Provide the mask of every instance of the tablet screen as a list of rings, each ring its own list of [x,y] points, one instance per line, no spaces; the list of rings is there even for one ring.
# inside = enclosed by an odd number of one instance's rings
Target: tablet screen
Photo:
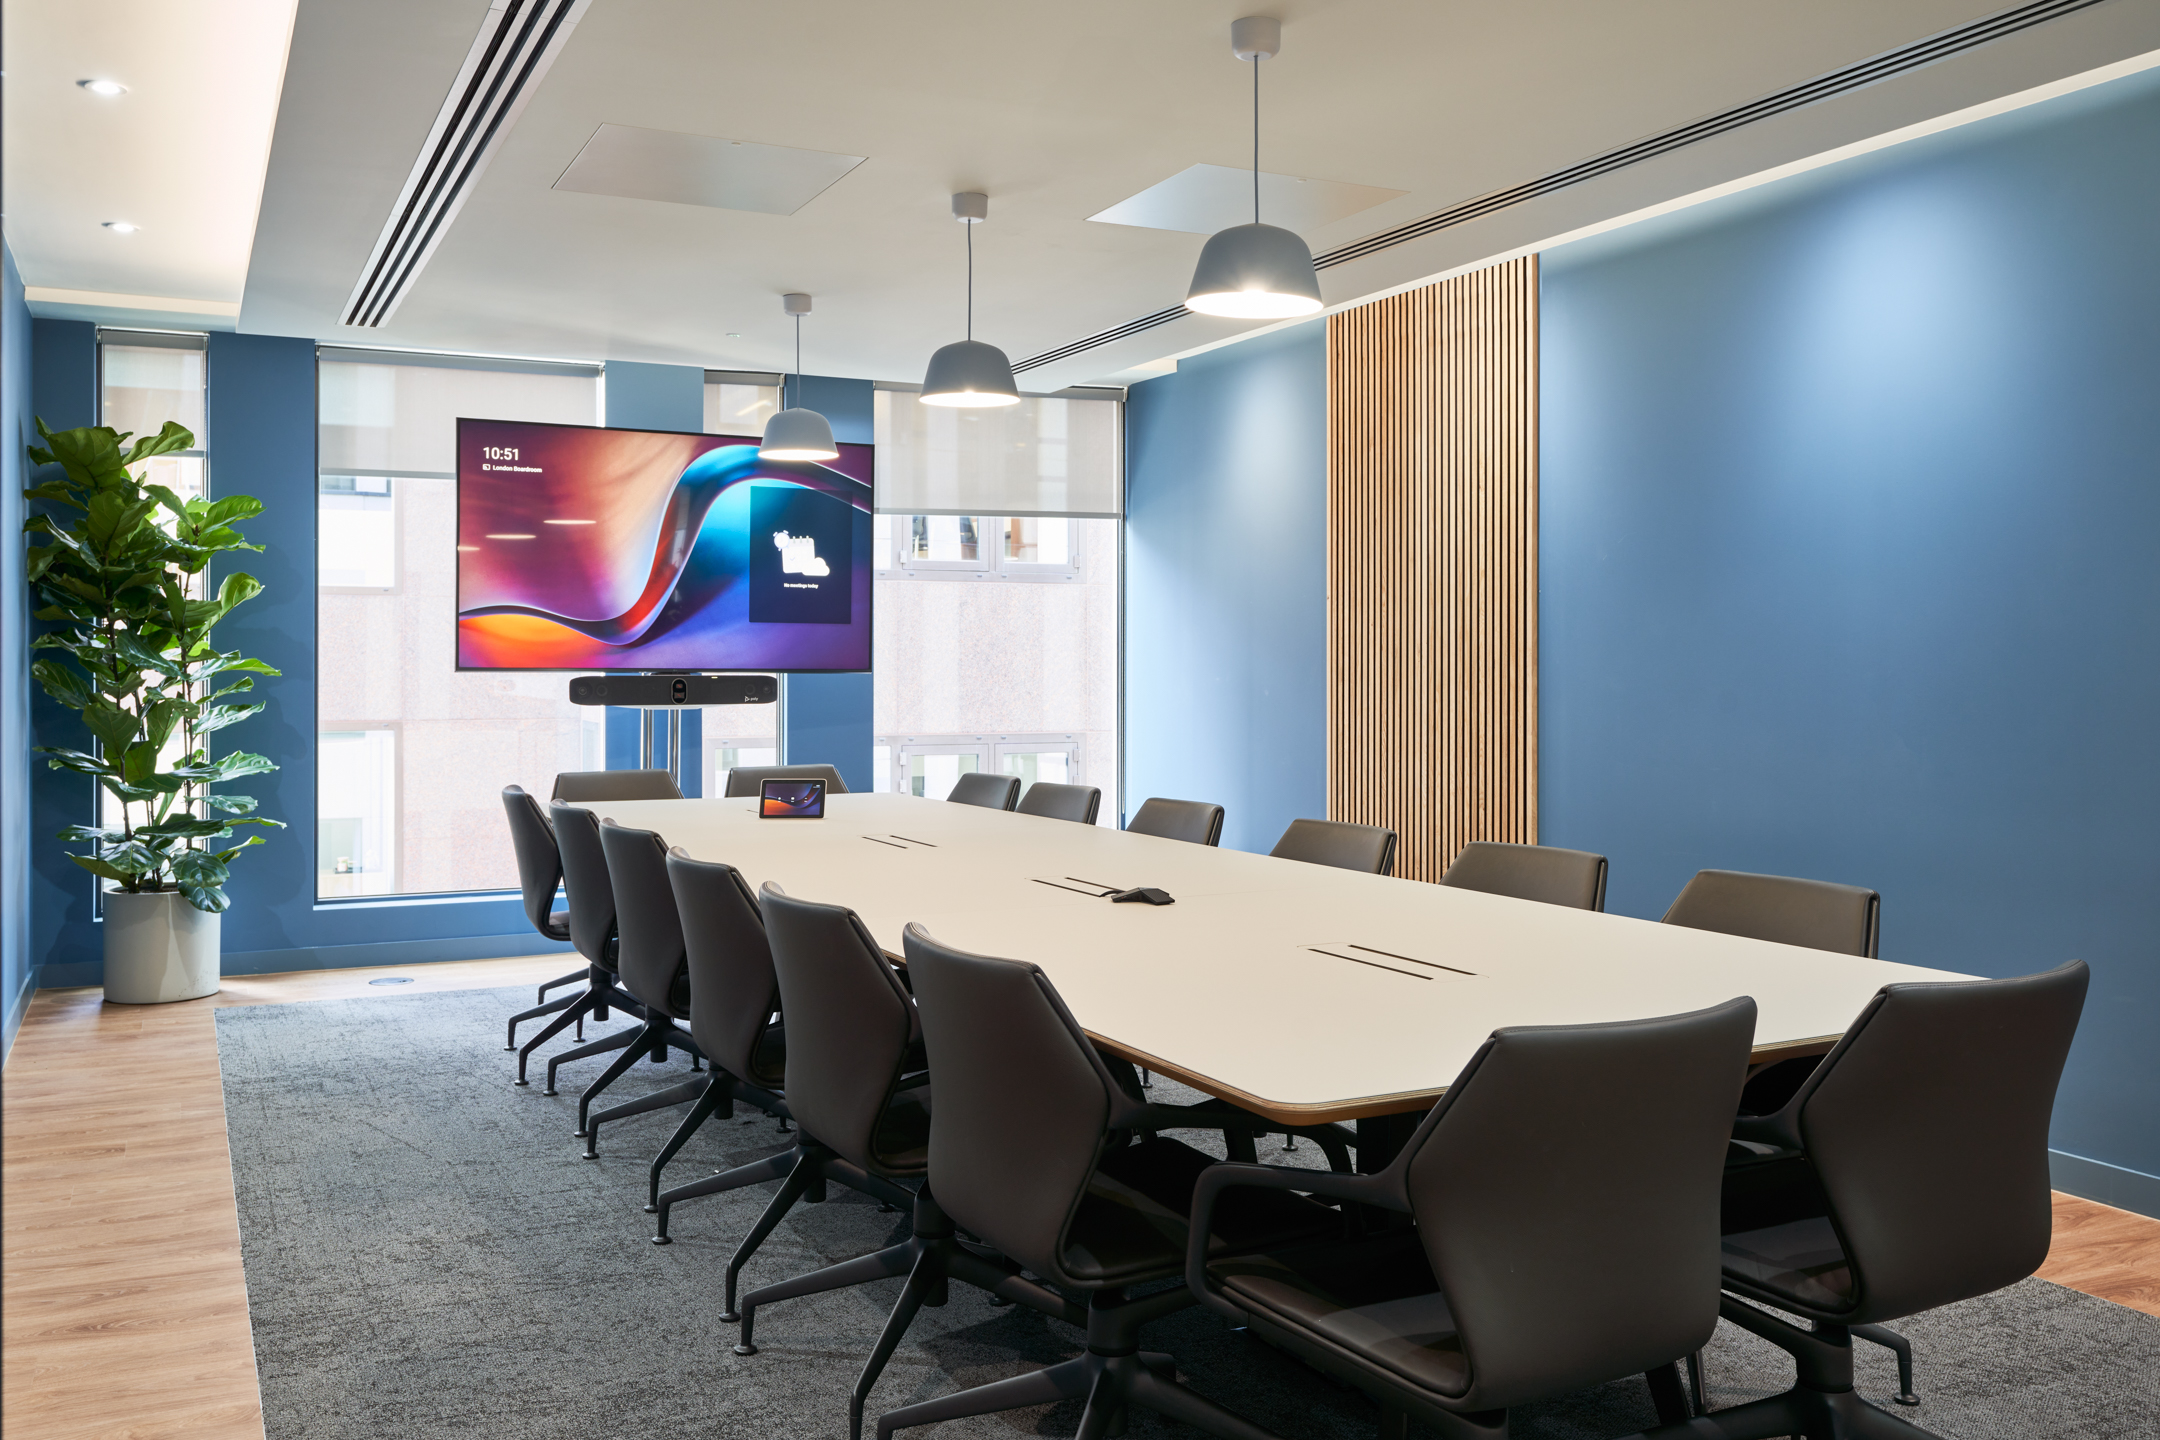
[[[819,779],[780,778],[763,780],[761,787],[760,815],[765,818],[822,818],[825,804],[826,781]]]

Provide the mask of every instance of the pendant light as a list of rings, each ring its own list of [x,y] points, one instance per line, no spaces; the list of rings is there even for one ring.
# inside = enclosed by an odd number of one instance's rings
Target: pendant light
[[[997,347],[972,340],[972,227],[987,218],[988,196],[978,192],[962,192],[952,196],[953,216],[968,229],[967,339],[941,347],[932,355],[919,399],[923,403],[951,407],[984,407],[1016,404],[1020,399],[1007,355]]]
[[[1256,15],[1232,22],[1232,49],[1237,58],[1253,63],[1253,223],[1226,228],[1212,236],[1204,247],[1185,303],[1189,310],[1210,315],[1250,319],[1277,319],[1317,313],[1323,304],[1312,254],[1300,236],[1289,230],[1260,223],[1259,154],[1259,61],[1277,54],[1280,47],[1280,20]]]
[[[794,317],[796,332],[795,407],[781,409],[768,419],[759,448],[759,457],[770,460],[823,461],[839,458],[830,423],[820,412],[802,407],[801,318],[811,310],[812,296],[791,292],[782,297],[784,313]],[[785,380],[783,376],[783,402],[785,398]]]

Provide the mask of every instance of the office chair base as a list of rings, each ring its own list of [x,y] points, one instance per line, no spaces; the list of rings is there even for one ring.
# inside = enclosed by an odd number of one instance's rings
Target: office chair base
[[[563,1063],[621,1050],[633,1042],[638,1034],[635,1030],[622,1030],[604,1036],[593,1042],[582,1044],[551,1058],[546,1086],[541,1093],[545,1096],[554,1096],[560,1093],[555,1085],[555,1069]]]
[[[524,1021],[558,1013],[574,1005],[578,997],[572,995],[550,1002],[546,1002],[512,1016],[507,1023],[506,1045],[502,1048],[507,1052],[517,1051],[516,1034],[517,1026]]]
[[[592,1102],[640,1059],[652,1056],[656,1061],[664,1059],[670,1046],[680,1047],[692,1057],[699,1053],[687,1032],[681,1029],[666,1015],[648,1016],[644,1025],[623,1048],[622,1052],[597,1079],[582,1092],[579,1101],[577,1138],[590,1138],[590,1109]],[[589,1144],[585,1158],[598,1158]],[[552,1072],[555,1065],[563,1056],[550,1061],[552,1089]]]
[[[1275,1440],[1266,1431],[1176,1383],[1173,1357],[1137,1349],[1137,1331],[1142,1324],[1193,1303],[1190,1293],[1181,1288],[1131,1301],[1119,1300],[1112,1291],[1092,1296],[1087,1315],[1088,1353],[1042,1370],[905,1407],[879,1417],[877,1440],[889,1440],[895,1430],[1084,1397],[1087,1405],[1075,1440],[1105,1440],[1122,1433],[1125,1408],[1136,1404],[1225,1440]]]

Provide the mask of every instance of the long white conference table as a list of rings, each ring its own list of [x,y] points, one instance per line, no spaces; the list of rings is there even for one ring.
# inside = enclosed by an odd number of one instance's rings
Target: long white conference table
[[[753,798],[597,802],[587,807],[621,824],[654,831],[695,858],[734,864],[754,888],[771,881],[795,897],[848,905],[895,960],[909,921],[962,950],[1038,963],[1091,1037],[1108,1051],[1284,1125],[1403,1115],[1430,1107],[1493,1029],[1506,1025],[1592,1023],[1686,1012],[1747,994],[1757,1002],[1756,1061],[1826,1051],[1882,984],[1970,977],[947,802],[886,793],[832,795],[823,820],[759,818]],[[1175,904],[1111,903],[1106,891],[1144,886],[1167,890]]]

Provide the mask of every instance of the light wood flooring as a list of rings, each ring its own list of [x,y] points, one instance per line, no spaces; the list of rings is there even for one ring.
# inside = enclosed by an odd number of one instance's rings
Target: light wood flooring
[[[3,1105],[4,1321],[0,1321],[0,1388],[7,1440],[258,1440],[263,1435],[212,1014],[217,1007],[540,983],[572,968],[573,961],[553,956],[228,978],[223,993],[205,1000],[157,1007],[106,1006],[97,989],[42,991],[32,1002],[0,1082]],[[2160,1317],[2160,1222],[2058,1193],[2054,1246],[2041,1276]],[[410,985],[371,988],[368,980],[409,974]]]

